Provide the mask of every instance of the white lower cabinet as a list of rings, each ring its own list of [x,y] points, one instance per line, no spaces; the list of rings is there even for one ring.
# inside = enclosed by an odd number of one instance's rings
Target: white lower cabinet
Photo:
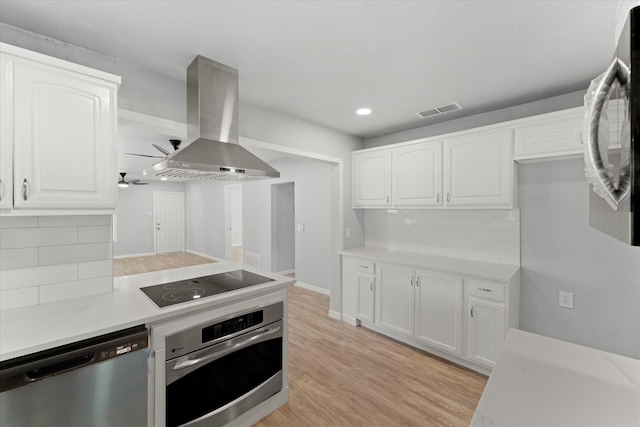
[[[379,325],[394,332],[412,337],[429,345],[457,355],[462,355],[462,323],[463,279],[460,277],[386,264],[379,264],[380,291],[379,300]]]
[[[490,302],[474,297],[469,297],[468,347],[468,355],[469,359],[482,364],[494,367],[496,359],[505,337],[505,308],[504,304]]]
[[[462,331],[463,279],[459,277],[418,270],[416,274],[415,319],[415,338],[427,344],[458,355],[462,355]]]
[[[518,327],[519,309],[519,274],[515,274],[508,282],[495,282],[466,276],[436,272],[407,266],[343,257],[343,320],[355,325],[359,323],[377,332],[487,374],[494,365],[508,330]]]

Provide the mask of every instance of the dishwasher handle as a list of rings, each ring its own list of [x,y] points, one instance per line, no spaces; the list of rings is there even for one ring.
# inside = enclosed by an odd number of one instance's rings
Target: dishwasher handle
[[[90,364],[95,361],[96,354],[93,353],[82,355],[82,356],[54,364],[32,370],[25,373],[26,377],[31,381],[37,381],[76,369],[77,369]]]

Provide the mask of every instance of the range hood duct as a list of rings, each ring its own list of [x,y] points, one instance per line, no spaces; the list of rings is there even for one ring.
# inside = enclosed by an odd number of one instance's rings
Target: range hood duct
[[[175,178],[206,179],[240,181],[280,177],[279,172],[240,145],[238,131],[238,72],[234,69],[198,55],[187,69],[187,134],[191,143],[169,155],[166,159],[143,171],[143,175],[149,175]]]

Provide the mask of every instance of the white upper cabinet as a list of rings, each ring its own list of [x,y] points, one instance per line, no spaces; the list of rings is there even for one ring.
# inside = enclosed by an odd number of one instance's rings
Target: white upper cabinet
[[[13,124],[11,119],[12,113],[12,105],[10,96],[6,96],[7,90],[11,84],[11,63],[5,55],[0,55],[0,209],[11,209],[13,205],[13,179],[12,166],[13,152],[12,145]]]
[[[512,207],[513,203],[514,187],[512,152],[512,130],[507,130],[488,132],[476,133],[446,140],[444,146],[444,173],[445,205],[451,207]]]
[[[391,154],[390,150],[380,150],[371,152],[354,154],[352,157],[353,167],[353,207],[383,207],[390,206],[391,202]]]
[[[392,205],[398,207],[419,207],[442,206],[442,144],[439,140],[435,142],[420,143],[392,149]]]
[[[118,77],[3,44],[2,49],[2,136],[3,158],[8,145],[13,147],[13,209],[115,209],[117,193],[116,138]],[[3,162],[3,193],[6,168]]]
[[[559,156],[580,153],[584,150],[580,140],[581,131],[583,120],[583,108],[576,108],[543,115],[515,128],[515,141],[514,158],[518,160],[538,157],[542,154]]]

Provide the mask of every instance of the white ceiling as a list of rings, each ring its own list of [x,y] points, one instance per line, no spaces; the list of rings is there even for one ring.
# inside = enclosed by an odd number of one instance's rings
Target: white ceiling
[[[128,61],[137,65],[184,81],[187,65],[199,54],[239,70],[240,99],[348,133],[366,138],[537,100],[586,88],[592,78],[603,71],[613,54],[617,1],[241,1],[0,1],[0,21]],[[415,113],[452,102],[459,102],[465,109],[433,118],[421,119]],[[355,116],[355,109],[366,106],[374,110],[368,117]]]

